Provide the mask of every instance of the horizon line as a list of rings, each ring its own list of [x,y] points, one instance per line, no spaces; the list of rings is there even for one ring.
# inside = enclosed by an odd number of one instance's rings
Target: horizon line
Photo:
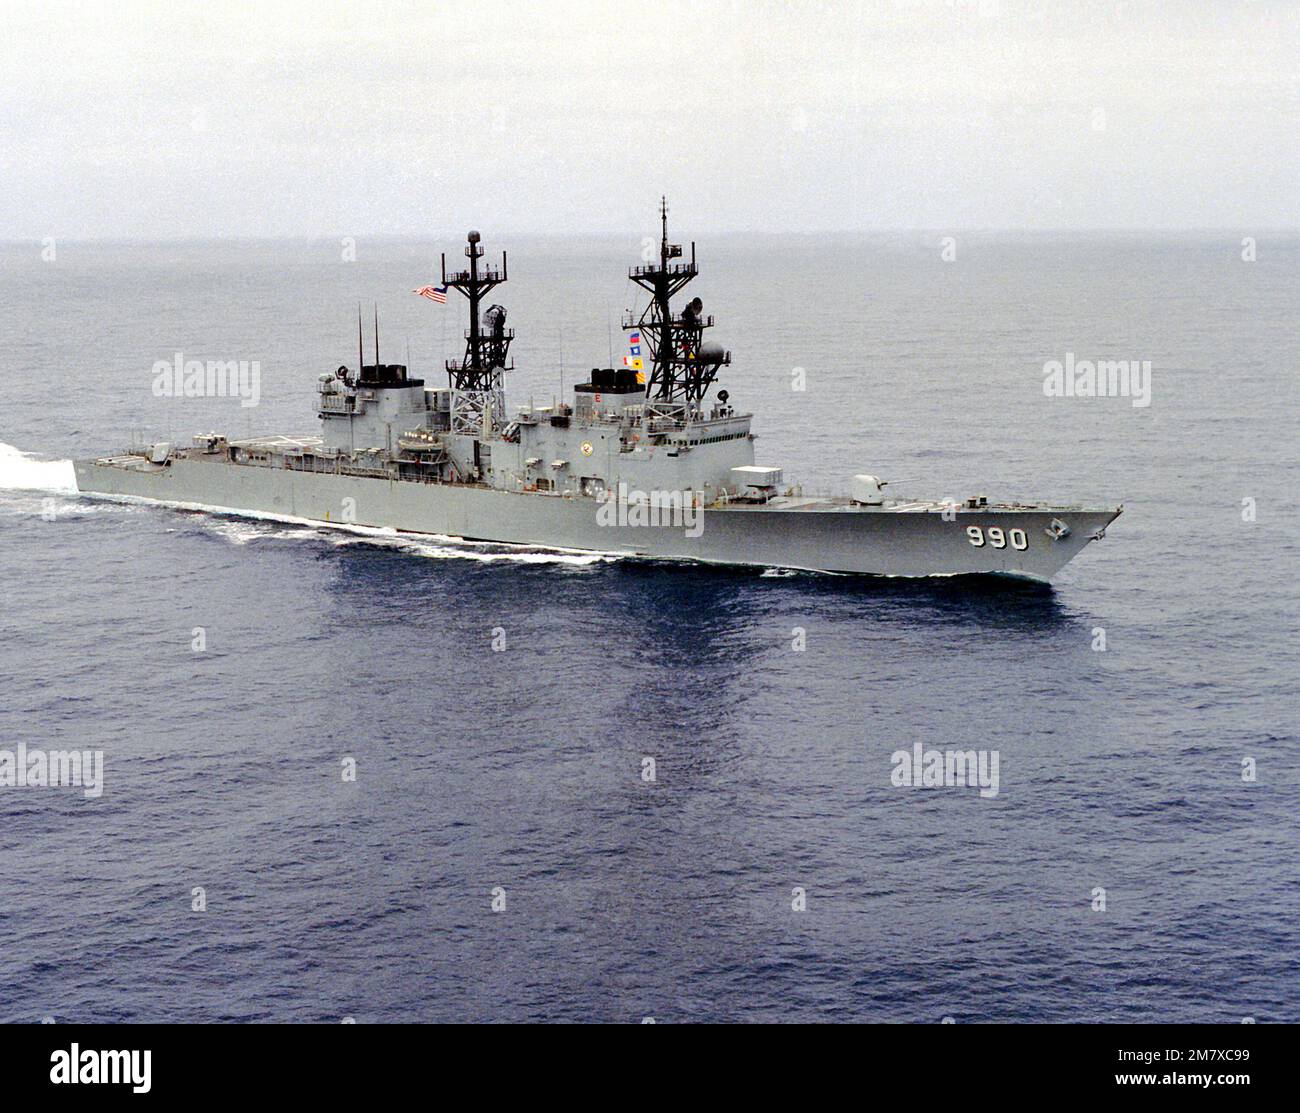
[[[1156,235],[1160,236],[1213,235],[1300,235],[1300,225],[1248,228],[1244,225],[1226,226],[1168,227],[1154,226],[1022,227],[1006,226],[908,226],[869,228],[748,229],[744,228],[717,229],[710,236],[761,236],[774,237],[813,236],[946,235]],[[132,235],[0,236],[0,246],[41,245],[47,240],[71,244],[160,244],[266,242],[313,242],[343,240],[441,240],[464,237],[465,232],[432,231],[428,232],[217,233],[150,236]],[[492,237],[521,237],[543,239],[609,239],[640,238],[636,231],[530,231],[510,229],[489,232]]]

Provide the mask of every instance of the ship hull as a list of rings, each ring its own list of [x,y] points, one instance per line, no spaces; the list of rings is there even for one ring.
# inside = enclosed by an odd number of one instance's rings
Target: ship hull
[[[476,485],[424,483],[345,475],[333,475],[181,457],[156,467],[132,457],[74,463],[78,488],[82,493],[143,499],[212,511],[255,514],[548,548],[581,550],[629,556],[899,577],[1006,574],[1048,581],[1119,514],[1118,508],[1014,507],[965,508],[946,516],[937,509],[902,511],[887,508],[834,506],[811,499],[788,505],[756,504],[703,509],[697,522],[678,518],[675,524],[640,524],[593,499],[504,491]],[[982,544],[972,542],[970,526],[978,526]],[[1020,549],[1004,542],[1013,532]]]

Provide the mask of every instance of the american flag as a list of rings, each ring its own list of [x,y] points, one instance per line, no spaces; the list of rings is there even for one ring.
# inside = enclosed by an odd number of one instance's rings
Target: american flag
[[[431,285],[427,285],[413,291],[420,296],[428,298],[437,303],[441,304],[445,304],[447,300],[447,286],[437,287]]]

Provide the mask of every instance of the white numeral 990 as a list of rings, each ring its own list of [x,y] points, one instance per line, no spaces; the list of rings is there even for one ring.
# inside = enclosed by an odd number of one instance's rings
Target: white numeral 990
[[[1012,549],[1023,551],[1027,549],[1027,536],[1024,530],[1019,528],[1013,528],[1008,532],[999,527],[989,527],[986,531],[978,526],[971,526],[966,529],[968,540],[973,546],[982,547],[987,543],[997,549],[1005,548],[1009,538]]]

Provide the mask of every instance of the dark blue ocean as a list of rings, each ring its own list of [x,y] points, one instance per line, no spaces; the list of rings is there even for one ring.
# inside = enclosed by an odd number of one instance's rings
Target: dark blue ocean
[[[0,1020],[9,1021],[865,1021],[1285,1021],[1300,1020],[1298,445],[1300,239],[1258,234],[1256,262],[1243,261],[1239,236],[957,236],[956,259],[944,261],[939,236],[728,238],[681,226],[700,240],[698,292],[735,360],[723,383],[756,418],[757,456],[813,489],[841,490],[855,471],[879,473],[901,494],[1124,502],[1125,514],[1048,588],[1011,582],[901,582],[627,561],[360,533],[85,499],[72,492],[69,460],[168,436],[312,431],[315,378],[355,358],[356,303],[379,301],[382,354],[432,381],[459,343],[462,312],[411,295],[459,241],[358,240],[353,262],[340,241],[45,245],[0,246],[0,747],[103,750],[104,790],[0,786]],[[641,240],[577,242],[503,236],[483,228],[488,251],[510,250],[510,282],[496,292],[518,334],[510,406],[551,395],[622,352],[618,325]],[[180,351],[186,358],[259,361],[261,402],[154,397],[152,365]],[[998,752],[1000,791],[893,786],[891,754],[915,746]],[[1151,360],[1151,400],[1045,397],[1043,365],[1066,358]]]

